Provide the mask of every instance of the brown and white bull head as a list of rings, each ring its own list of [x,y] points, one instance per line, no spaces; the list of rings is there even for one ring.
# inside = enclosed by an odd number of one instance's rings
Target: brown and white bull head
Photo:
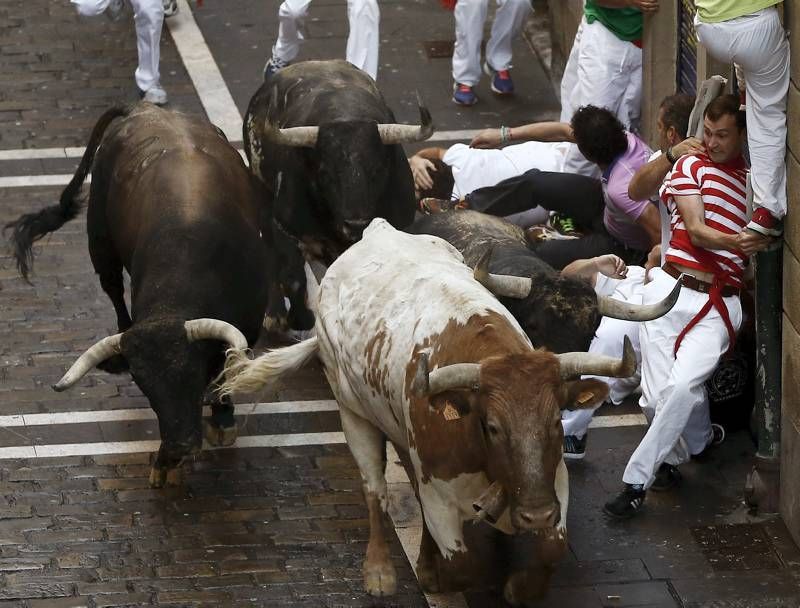
[[[419,357],[414,385],[415,393],[428,396],[431,408],[448,421],[471,417],[473,432],[468,435],[483,445],[483,469],[493,484],[483,496],[475,497],[478,516],[494,524],[508,505],[511,524],[518,533],[551,527],[559,523],[560,507],[555,491],[556,470],[562,458],[563,432],[561,421],[561,410],[591,408],[602,402],[608,395],[608,386],[600,380],[579,378],[584,374],[623,377],[631,376],[635,370],[635,357],[630,342],[626,339],[623,358],[619,360],[587,353],[567,353],[558,355],[538,350],[515,354],[487,357],[479,363],[453,364],[428,372],[428,357],[423,354]]]

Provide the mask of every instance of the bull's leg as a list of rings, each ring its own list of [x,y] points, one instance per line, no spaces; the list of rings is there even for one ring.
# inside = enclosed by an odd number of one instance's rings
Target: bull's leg
[[[560,505],[560,520],[555,531],[557,538],[566,541],[567,529],[567,517],[569,498],[569,481],[567,468],[562,457],[557,469],[555,479],[555,493]]]
[[[416,566],[416,572],[417,578],[423,590],[429,593],[438,593],[440,589],[436,558],[439,552],[435,542],[431,535],[423,516],[423,527],[420,544],[419,554]]]
[[[124,332],[131,327],[132,321],[124,299],[123,265],[112,246],[102,241],[90,239],[90,253],[94,267],[99,276],[102,289],[107,294],[113,305],[117,318],[117,324],[119,332]],[[127,360],[121,355],[115,355],[100,363],[97,367],[109,373],[118,373],[128,370]]]
[[[234,406],[229,396],[225,396],[219,397],[215,391],[214,391],[210,400],[212,414],[210,419],[204,419],[203,424],[204,436],[209,445],[225,447],[233,445],[238,436],[238,430],[234,416]]]
[[[167,456],[164,447],[162,438],[162,446],[159,450],[150,471],[149,482],[151,488],[161,488],[165,486],[177,486],[182,484],[183,473],[181,468],[182,460],[176,460]]]
[[[363,566],[365,588],[368,593],[375,596],[393,595],[396,590],[396,572],[392,563],[388,544],[384,528],[384,516],[387,512],[388,500],[385,473],[386,456],[385,449],[386,439],[382,432],[369,422],[351,412],[345,407],[341,407],[340,412],[343,429],[348,444],[362,476],[365,498],[369,512],[370,534],[366,556]]]

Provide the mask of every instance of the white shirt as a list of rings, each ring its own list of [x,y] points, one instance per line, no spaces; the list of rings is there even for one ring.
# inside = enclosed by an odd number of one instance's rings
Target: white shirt
[[[558,172],[562,171],[566,151],[569,144],[565,142],[547,142],[532,141],[505,147],[501,149],[476,149],[464,144],[455,144],[448,149],[443,157],[443,162],[451,167],[454,179],[453,196],[461,199],[467,194],[481,187],[492,186],[508,178],[517,176],[531,169]]]

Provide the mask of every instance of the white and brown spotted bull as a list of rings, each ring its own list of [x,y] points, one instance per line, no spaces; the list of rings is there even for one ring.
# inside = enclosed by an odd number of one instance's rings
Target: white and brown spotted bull
[[[252,360],[232,353],[225,367],[229,378],[222,391],[252,391],[319,356],[339,405],[344,434],[362,475],[371,528],[364,568],[365,587],[373,595],[393,594],[397,580],[380,518],[387,505],[387,486],[384,476],[386,439],[391,440],[407,467],[422,507],[424,526],[417,572],[424,589],[442,590],[438,564],[462,566],[481,558],[471,551],[464,532],[478,516],[506,533],[531,537],[538,531],[538,554],[545,557],[534,568],[505,576],[505,597],[515,605],[545,592],[552,566],[566,548],[567,473],[562,457],[561,409],[592,407],[606,398],[608,386],[596,380],[579,380],[582,373],[627,377],[634,371],[634,359],[629,344],[622,361],[580,353],[555,354],[534,348],[509,311],[474,278],[458,250],[435,236],[405,234],[378,218],[365,230],[362,238],[331,265],[318,288],[309,273],[309,302],[316,315],[316,337]]]
[[[80,187],[91,169],[92,177],[87,213],[88,250],[102,287],[113,303],[120,333],[104,338],[86,351],[54,387],[58,391],[68,389],[96,366],[108,371],[129,371],[157,414],[162,442],[150,478],[153,487],[177,480],[181,460],[201,448],[202,434],[201,415],[204,391],[223,366],[225,345],[243,349],[257,340],[267,301],[268,250],[260,235],[261,204],[255,184],[237,151],[229,144],[222,133],[208,121],[164,110],[146,102],[134,106],[110,108],[97,122],[75,176],[62,193],[59,204],[25,215],[8,225],[20,272],[27,277],[32,261],[33,242],[74,218],[81,209]],[[212,419],[205,432],[210,442],[228,446],[235,440],[236,426],[230,401],[212,402]],[[123,267],[131,277],[131,308],[130,315],[124,298]]]

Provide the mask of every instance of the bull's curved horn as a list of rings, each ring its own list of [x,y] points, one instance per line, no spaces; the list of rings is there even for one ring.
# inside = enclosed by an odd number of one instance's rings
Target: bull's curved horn
[[[628,377],[634,374],[636,367],[635,355],[629,338],[625,335],[623,347],[623,355],[622,359],[583,352],[574,352],[555,355],[559,360],[562,379],[570,379],[582,375],[593,375],[613,377]]]
[[[671,310],[679,298],[682,283],[678,281],[670,293],[663,299],[659,302],[652,304],[644,305],[628,304],[606,296],[598,296],[598,309],[601,314],[611,318],[634,321],[647,321],[655,319],[662,316]]]
[[[468,363],[454,364],[437,369],[431,372],[428,371],[428,355],[423,353],[418,360],[416,373],[414,381],[414,391],[421,395],[431,395],[454,389],[474,389],[479,386],[480,364],[474,363]]]
[[[185,321],[184,326],[186,332],[188,341],[192,342],[200,340],[211,339],[225,342],[233,348],[240,350],[244,350],[248,348],[248,343],[241,331],[231,324],[217,319],[202,318]]]
[[[393,144],[417,142],[427,140],[434,133],[434,128],[431,116],[418,91],[417,92],[417,98],[420,115],[420,125],[388,124],[378,124],[377,128],[383,144],[388,145]]]
[[[75,362],[59,381],[52,387],[55,391],[60,392],[70,388],[92,369],[99,364],[113,356],[120,353],[120,341],[123,333],[119,333],[100,340],[84,352]]]
[[[532,285],[532,279],[527,277],[520,277],[509,275],[502,275],[492,274],[488,272],[489,263],[492,253],[492,248],[488,247],[476,265],[473,274],[474,278],[496,296],[523,299],[529,295]]]

